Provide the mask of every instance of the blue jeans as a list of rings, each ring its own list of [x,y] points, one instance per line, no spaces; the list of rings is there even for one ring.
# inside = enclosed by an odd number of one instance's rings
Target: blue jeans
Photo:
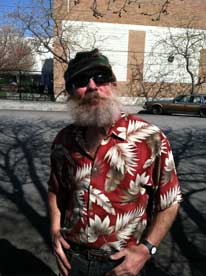
[[[106,273],[109,272],[123,261],[123,258],[119,260],[112,260],[110,259],[102,261],[98,260],[91,256],[86,256],[83,254],[74,252],[74,251],[70,249],[71,250],[65,250],[65,252],[70,263],[72,268],[69,272],[69,276],[105,276]],[[141,276],[145,275],[143,271],[137,276]]]
[[[98,260],[95,258],[91,256],[87,256],[83,254],[74,252],[75,251],[69,250],[65,252],[67,256],[72,268],[70,272],[69,271],[69,276],[104,276],[106,273],[110,271],[116,266],[122,262],[122,258],[121,260],[110,260],[110,259],[102,261]]]

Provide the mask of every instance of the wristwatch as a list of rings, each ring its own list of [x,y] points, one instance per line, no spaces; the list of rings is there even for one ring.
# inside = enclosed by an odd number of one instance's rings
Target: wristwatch
[[[157,247],[153,245],[149,242],[147,240],[144,240],[140,242],[145,245],[148,249],[150,253],[150,255],[155,255],[157,251]]]

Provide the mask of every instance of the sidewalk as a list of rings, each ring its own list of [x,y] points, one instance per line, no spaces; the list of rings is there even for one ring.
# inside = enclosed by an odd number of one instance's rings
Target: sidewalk
[[[5,100],[0,100],[0,110],[8,110],[35,111],[59,111],[63,112],[67,110],[66,103],[50,102],[24,101]]]
[[[63,102],[34,102],[22,101],[4,100],[0,100],[0,110],[7,110],[36,111],[47,111],[62,112],[66,112],[67,110],[67,103]],[[137,113],[141,110],[144,109],[139,105],[123,105],[123,111],[133,113]]]

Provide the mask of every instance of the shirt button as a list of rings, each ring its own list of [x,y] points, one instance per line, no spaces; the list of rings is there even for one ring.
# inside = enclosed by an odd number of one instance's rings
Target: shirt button
[[[93,173],[97,172],[97,167],[93,167],[92,170]]]

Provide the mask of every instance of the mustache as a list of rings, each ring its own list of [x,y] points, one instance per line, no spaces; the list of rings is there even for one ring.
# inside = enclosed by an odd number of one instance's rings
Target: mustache
[[[94,100],[99,100],[97,99],[103,100],[107,99],[107,97],[99,95],[100,94],[96,91],[93,91],[85,95],[83,99],[81,99],[79,103],[80,105],[82,104],[86,104],[92,102]]]

